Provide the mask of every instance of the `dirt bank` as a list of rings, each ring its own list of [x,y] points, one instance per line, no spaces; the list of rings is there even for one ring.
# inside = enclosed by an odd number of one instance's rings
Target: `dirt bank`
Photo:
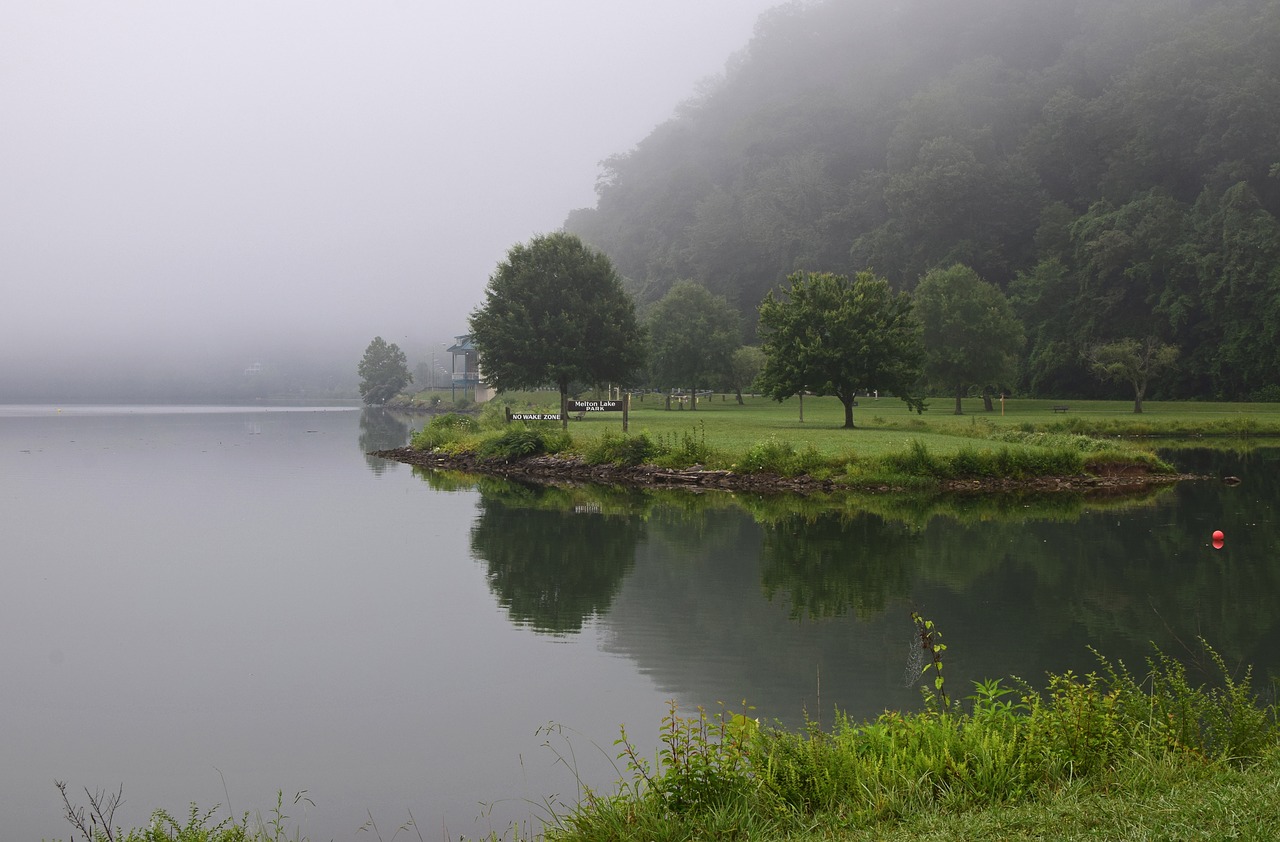
[[[845,490],[885,493],[905,490],[887,485],[853,487],[807,476],[785,477],[769,474],[739,474],[725,470],[706,470],[696,467],[678,470],[646,465],[631,467],[587,464],[577,457],[537,456],[511,462],[478,459],[473,455],[450,455],[399,448],[372,452],[374,456],[420,467],[495,475],[521,480],[555,484],[574,483],[593,483],[666,488],[709,489],[763,493],[792,493],[807,494]],[[1025,491],[1073,491],[1079,493],[1110,494],[1141,490],[1152,486],[1209,477],[1185,474],[1161,475],[1126,469],[1099,476],[1040,477],[1027,479],[985,478],[942,481],[939,489],[954,493],[979,493]]]

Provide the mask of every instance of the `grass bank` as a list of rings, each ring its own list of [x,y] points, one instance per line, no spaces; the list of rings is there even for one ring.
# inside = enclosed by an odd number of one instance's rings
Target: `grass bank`
[[[1275,838],[1280,831],[1280,741],[1275,706],[1257,699],[1247,672],[1237,674],[1206,644],[1203,652],[1218,674],[1207,684],[1193,683],[1182,664],[1157,651],[1140,677],[1100,656],[1096,672],[1051,674],[1040,690],[1021,682],[978,682],[964,701],[949,700],[942,670],[941,639],[932,625],[920,620],[925,675],[932,685],[923,712],[889,712],[868,723],[841,718],[826,731],[815,724],[796,732],[758,724],[747,711],[684,714],[672,707],[663,721],[657,758],[642,757],[623,732],[619,743],[624,774],[614,792],[580,791],[578,804],[563,812],[551,811],[542,834],[549,840],[787,839],[791,840],[1083,838]]]
[[[589,463],[623,465],[654,464],[676,470],[695,466],[746,474],[806,475],[852,487],[889,486],[926,489],[948,480],[975,478],[1017,479],[1130,471],[1153,474],[1172,473],[1172,467],[1156,457],[1149,444],[1113,431],[1125,419],[1117,402],[1092,402],[1070,419],[1053,410],[1053,402],[1028,402],[1015,408],[1006,401],[1005,414],[981,412],[978,400],[971,415],[914,415],[895,399],[863,399],[855,417],[856,429],[842,429],[842,407],[835,399],[806,398],[801,421],[798,400],[781,404],[756,396],[741,406],[731,399],[704,401],[699,409],[668,410],[659,397],[633,402],[628,433],[622,433],[620,413],[595,413],[571,422],[567,432],[556,422],[504,422],[506,406],[521,412],[554,411],[547,393],[503,396],[487,405],[476,420],[463,422],[453,415],[436,418],[414,438],[414,447],[508,459],[546,453],[581,457]],[[1224,404],[1209,412],[1196,412],[1162,419],[1166,428],[1201,434],[1217,429],[1248,429],[1251,436],[1273,428],[1280,434],[1280,406],[1267,415],[1251,414],[1246,425]],[[1133,429],[1150,436],[1153,422],[1146,419]],[[1165,410],[1156,403],[1148,418]]]

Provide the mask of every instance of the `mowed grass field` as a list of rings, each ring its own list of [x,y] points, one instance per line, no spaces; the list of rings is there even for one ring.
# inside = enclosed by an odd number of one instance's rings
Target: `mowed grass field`
[[[791,443],[798,451],[811,446],[824,456],[834,457],[850,453],[873,458],[902,450],[913,440],[922,442],[935,454],[946,456],[962,449],[1009,447],[1008,443],[984,440],[987,435],[1003,429],[1073,433],[1107,436],[1243,436],[1280,435],[1280,404],[1145,401],[1143,414],[1134,414],[1132,401],[1077,401],[1018,399],[994,402],[994,412],[985,412],[981,398],[965,399],[963,415],[954,415],[954,398],[931,398],[926,412],[918,415],[897,398],[860,398],[854,410],[855,429],[843,429],[843,407],[835,397],[805,397],[802,422],[799,398],[780,402],[761,397],[745,397],[745,405],[738,405],[734,396],[716,395],[699,403],[698,409],[666,409],[661,394],[632,400],[628,432],[672,439],[690,435],[704,437],[708,447],[735,454],[771,437]],[[621,412],[593,413],[568,425],[575,440],[585,442],[609,432],[621,433]],[[530,393],[517,402],[555,408],[554,394]],[[1069,406],[1066,412],[1054,412],[1054,406]]]

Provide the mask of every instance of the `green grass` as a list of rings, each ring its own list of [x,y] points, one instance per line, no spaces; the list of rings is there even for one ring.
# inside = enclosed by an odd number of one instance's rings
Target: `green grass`
[[[747,711],[681,714],[672,703],[660,729],[661,749],[652,761],[639,753],[622,730],[619,759],[626,770],[612,794],[583,789],[576,806],[549,815],[544,838],[564,842],[593,840],[764,839],[1248,838],[1271,839],[1280,828],[1280,736],[1274,704],[1256,698],[1247,671],[1237,677],[1206,643],[1204,649],[1217,674],[1204,684],[1193,683],[1180,663],[1157,651],[1142,678],[1100,656],[1097,672],[1050,674],[1042,691],[1023,683],[979,682],[964,702],[948,701],[942,680],[940,638],[931,624],[921,620],[922,641],[929,633],[924,669],[931,685],[923,712],[888,712],[867,723],[840,718],[829,731],[812,724],[798,732],[758,724]]]
[[[1007,401],[1003,414],[982,412],[980,400],[973,400],[966,416],[931,412],[919,416],[895,398],[861,399],[855,414],[856,429],[843,429],[843,408],[835,398],[806,398],[801,422],[799,400],[780,403],[754,396],[741,406],[731,399],[712,398],[697,409],[667,410],[658,396],[632,402],[628,436],[621,432],[622,413],[596,413],[570,422],[566,440],[552,421],[528,424],[546,441],[525,443],[529,451],[581,455],[593,464],[633,465],[647,462],[670,468],[691,467],[789,475],[807,474],[853,487],[926,488],[940,480],[983,477],[1012,478],[1104,472],[1114,466],[1139,466],[1151,472],[1170,472],[1169,466],[1156,459],[1148,446],[1135,444],[1133,436],[1202,434],[1241,435],[1280,434],[1280,405],[1151,404],[1151,412],[1135,417],[1125,402],[1077,402],[1066,417],[1052,411],[1054,401]],[[436,430],[434,422],[415,439],[416,447],[438,447],[452,452],[493,450],[488,440],[505,427],[502,408],[552,411],[557,396],[546,392],[505,395],[484,407],[477,430]]]

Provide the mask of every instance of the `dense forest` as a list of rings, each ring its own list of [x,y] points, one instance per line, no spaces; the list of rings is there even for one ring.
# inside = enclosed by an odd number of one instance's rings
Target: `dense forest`
[[[760,300],[796,269],[847,273],[870,269],[907,291],[930,269],[962,262],[1006,293],[1027,333],[1016,387],[1026,393],[1063,396],[1123,395],[1091,374],[1085,352],[1096,343],[1124,338],[1155,339],[1179,348],[1179,364],[1152,387],[1152,397],[1280,400],[1280,0],[901,0],[819,0],[779,6],[759,19],[753,39],[703,91],[631,150],[603,161],[596,207],[573,211],[565,227],[611,256],[642,306],[660,299],[678,280],[693,280],[733,302],[753,330]]]

